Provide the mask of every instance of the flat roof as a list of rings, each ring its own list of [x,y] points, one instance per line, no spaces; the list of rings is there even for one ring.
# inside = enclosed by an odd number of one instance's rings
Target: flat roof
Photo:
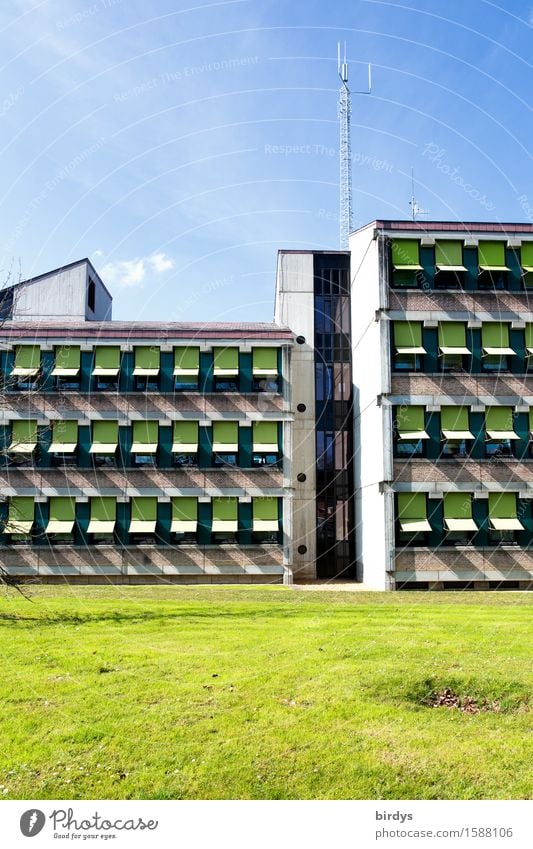
[[[158,340],[181,339],[210,340],[266,339],[292,342],[295,337],[289,328],[271,323],[163,322],[121,321],[104,321],[76,322],[25,321],[5,322],[0,328],[0,337],[6,339],[46,339],[69,338],[82,340],[107,339],[154,339]]]
[[[372,221],[353,232],[358,233],[369,228],[381,230],[404,231],[425,233],[442,232],[466,232],[474,234],[485,233],[494,233],[511,235],[522,234],[533,234],[533,223],[527,222],[518,223],[506,222],[468,222],[446,221],[414,221],[409,219],[403,220],[380,220]]]

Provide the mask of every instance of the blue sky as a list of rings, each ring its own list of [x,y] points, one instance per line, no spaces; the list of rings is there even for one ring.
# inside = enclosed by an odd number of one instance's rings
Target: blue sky
[[[1,122],[0,249],[3,269],[20,262],[24,278],[89,255],[114,295],[114,318],[157,320],[271,320],[277,248],[321,249],[338,247],[338,151],[336,43],[346,38],[352,90],[366,87],[366,62],[373,62],[373,95],[353,97],[352,143],[355,226],[380,217],[409,217],[410,171],[415,169],[417,199],[437,219],[533,221],[532,113],[531,108],[533,3],[520,0],[347,0],[289,3],[285,0],[235,0],[205,3],[185,0],[5,0],[0,11]]]

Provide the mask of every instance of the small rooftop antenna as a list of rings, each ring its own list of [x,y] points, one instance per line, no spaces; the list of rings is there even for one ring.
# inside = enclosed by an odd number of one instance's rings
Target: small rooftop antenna
[[[415,191],[414,170],[415,169],[411,168],[411,177],[412,189],[411,200],[409,204],[411,210],[412,220],[415,221],[417,220],[418,216],[429,215],[429,210],[424,209],[419,207],[418,203],[415,198]]]
[[[340,215],[339,219],[340,241],[340,250],[348,250],[349,235],[353,228],[352,189],[351,136],[351,94],[348,84],[348,67],[346,55],[346,42],[344,42],[344,57],[341,63],[341,45],[338,41],[338,74],[341,82],[339,96],[338,113],[340,128]],[[368,64],[368,89],[364,91],[358,91],[357,94],[370,94],[372,84],[371,65]]]

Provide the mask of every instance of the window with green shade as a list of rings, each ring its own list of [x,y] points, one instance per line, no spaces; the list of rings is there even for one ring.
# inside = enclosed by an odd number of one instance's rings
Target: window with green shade
[[[46,529],[46,533],[70,533],[74,526],[76,510],[76,503],[74,498],[66,497],[51,497],[49,501],[49,520]]]
[[[529,407],[529,425],[530,435],[532,439],[533,437],[533,408]]]
[[[120,369],[120,346],[99,346],[94,349],[94,359],[95,365],[92,373],[97,376],[117,376]]]
[[[200,351],[199,347],[186,347],[182,348],[176,347],[174,350],[174,375],[178,375],[186,377],[196,377],[199,373],[199,361]]]
[[[278,510],[278,498],[274,497],[253,497],[252,502],[253,531],[278,531],[279,527]]]
[[[239,348],[213,348],[214,370],[214,376],[236,376],[239,372]]]
[[[505,242],[497,241],[480,241],[478,247],[478,253],[479,267],[483,270],[509,270],[506,265],[505,248]]]
[[[445,528],[449,531],[469,532],[478,530],[476,523],[472,520],[472,493],[460,492],[453,493],[445,493],[443,497],[444,523]]]
[[[159,425],[158,421],[134,421],[133,428],[132,453],[140,453],[145,454],[152,453],[156,453],[158,445]]]
[[[393,325],[394,343],[396,348],[396,352],[400,354],[425,354],[426,351],[422,343],[422,322],[398,321],[394,321]]]
[[[118,445],[118,421],[93,421],[92,426],[92,444],[90,449],[90,453],[113,453],[116,449]]]
[[[59,420],[52,423],[52,441],[48,450],[52,453],[74,453],[76,449],[78,440],[78,422],[70,420]]]
[[[533,272],[533,241],[529,242],[522,242],[521,251],[521,265],[525,272]]]
[[[59,346],[55,348],[55,363],[54,368],[51,373],[58,376],[74,376],[78,374],[80,370],[81,360],[80,346],[74,345],[67,345],[65,346]]]
[[[213,424],[213,451],[234,452],[238,451],[239,433],[239,427],[238,422],[216,421]]]
[[[439,351],[444,355],[448,354],[457,355],[467,355],[471,353],[466,344],[466,325],[461,322],[440,322],[438,328]]]
[[[151,533],[155,532],[157,521],[157,497],[133,497],[131,500],[131,511],[130,532],[146,532]]]
[[[36,447],[38,439],[37,420],[14,420],[11,424],[11,443],[9,447],[10,451],[15,451],[19,453],[31,453]]]
[[[198,499],[195,497],[184,496],[172,498],[172,510],[171,531],[175,533],[194,533],[197,529],[198,507]]]
[[[527,355],[533,354],[533,323],[526,323],[525,328],[525,346]]]
[[[237,532],[238,528],[238,499],[235,497],[217,497],[212,499],[212,530],[215,532]]]
[[[523,526],[517,516],[517,509],[516,494],[511,492],[501,492],[497,493],[491,492],[489,495],[489,523],[491,528],[498,531],[522,530]]]
[[[140,376],[155,376],[159,373],[160,367],[160,349],[156,347],[144,346],[134,348],[134,369],[133,374]]]
[[[427,520],[427,502],[425,493],[398,493],[397,497],[398,511],[398,517],[401,531],[408,533],[426,532],[431,530],[431,526]]]
[[[29,377],[37,374],[40,368],[40,347],[35,345],[23,345],[15,347],[15,362],[13,370],[13,375],[22,377],[26,376]]]
[[[196,421],[175,421],[173,425],[173,439],[172,452],[177,453],[196,453],[198,450],[198,445],[199,423]]]
[[[408,441],[416,441],[429,438],[428,434],[425,431],[425,408],[422,406],[405,406],[396,408],[396,422],[399,438]]]
[[[474,435],[470,432],[469,425],[469,408],[464,406],[446,406],[441,408],[441,428],[444,438],[452,440],[475,439]]]
[[[35,505],[33,497],[19,496],[13,496],[9,499],[8,518],[4,528],[4,533],[15,535],[26,535],[30,533],[34,520]]]
[[[278,348],[252,348],[252,354],[253,374],[256,376],[278,376]]]
[[[253,450],[256,452],[278,452],[279,448],[278,439],[278,423],[275,421],[258,421],[252,423]]]
[[[91,497],[90,504],[90,521],[88,527],[88,533],[99,533],[108,534],[113,532],[116,521],[116,507],[117,503],[114,497],[103,496]]]
[[[419,240],[413,239],[392,239],[392,262],[395,270],[421,270],[422,266],[420,265],[419,250],[420,244]]]
[[[500,406],[498,407],[488,407],[485,412],[485,421],[487,434],[490,439],[499,440],[519,439],[519,437],[514,431],[514,425],[513,408],[510,406]]]
[[[489,355],[501,356],[514,355],[516,352],[510,347],[509,340],[509,324],[495,321],[482,324],[482,345],[484,354]]]
[[[437,241],[435,245],[435,252],[436,266],[438,270],[459,271],[465,271],[466,269],[463,263],[463,242],[458,240],[447,240],[443,241]]]

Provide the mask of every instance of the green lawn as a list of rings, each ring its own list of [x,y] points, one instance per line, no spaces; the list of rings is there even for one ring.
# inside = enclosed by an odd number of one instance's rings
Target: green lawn
[[[32,588],[29,602],[12,591],[0,593],[0,692],[3,714],[0,730],[0,798],[119,798],[127,799],[242,798],[269,799],[359,798],[438,799],[531,798],[532,750],[527,748],[531,730],[531,595],[523,593],[400,593],[396,594],[300,592],[286,588],[102,587],[42,587]],[[469,714],[453,708],[427,706],[424,701],[447,687],[461,698],[473,697],[478,705],[497,703],[496,709]]]

